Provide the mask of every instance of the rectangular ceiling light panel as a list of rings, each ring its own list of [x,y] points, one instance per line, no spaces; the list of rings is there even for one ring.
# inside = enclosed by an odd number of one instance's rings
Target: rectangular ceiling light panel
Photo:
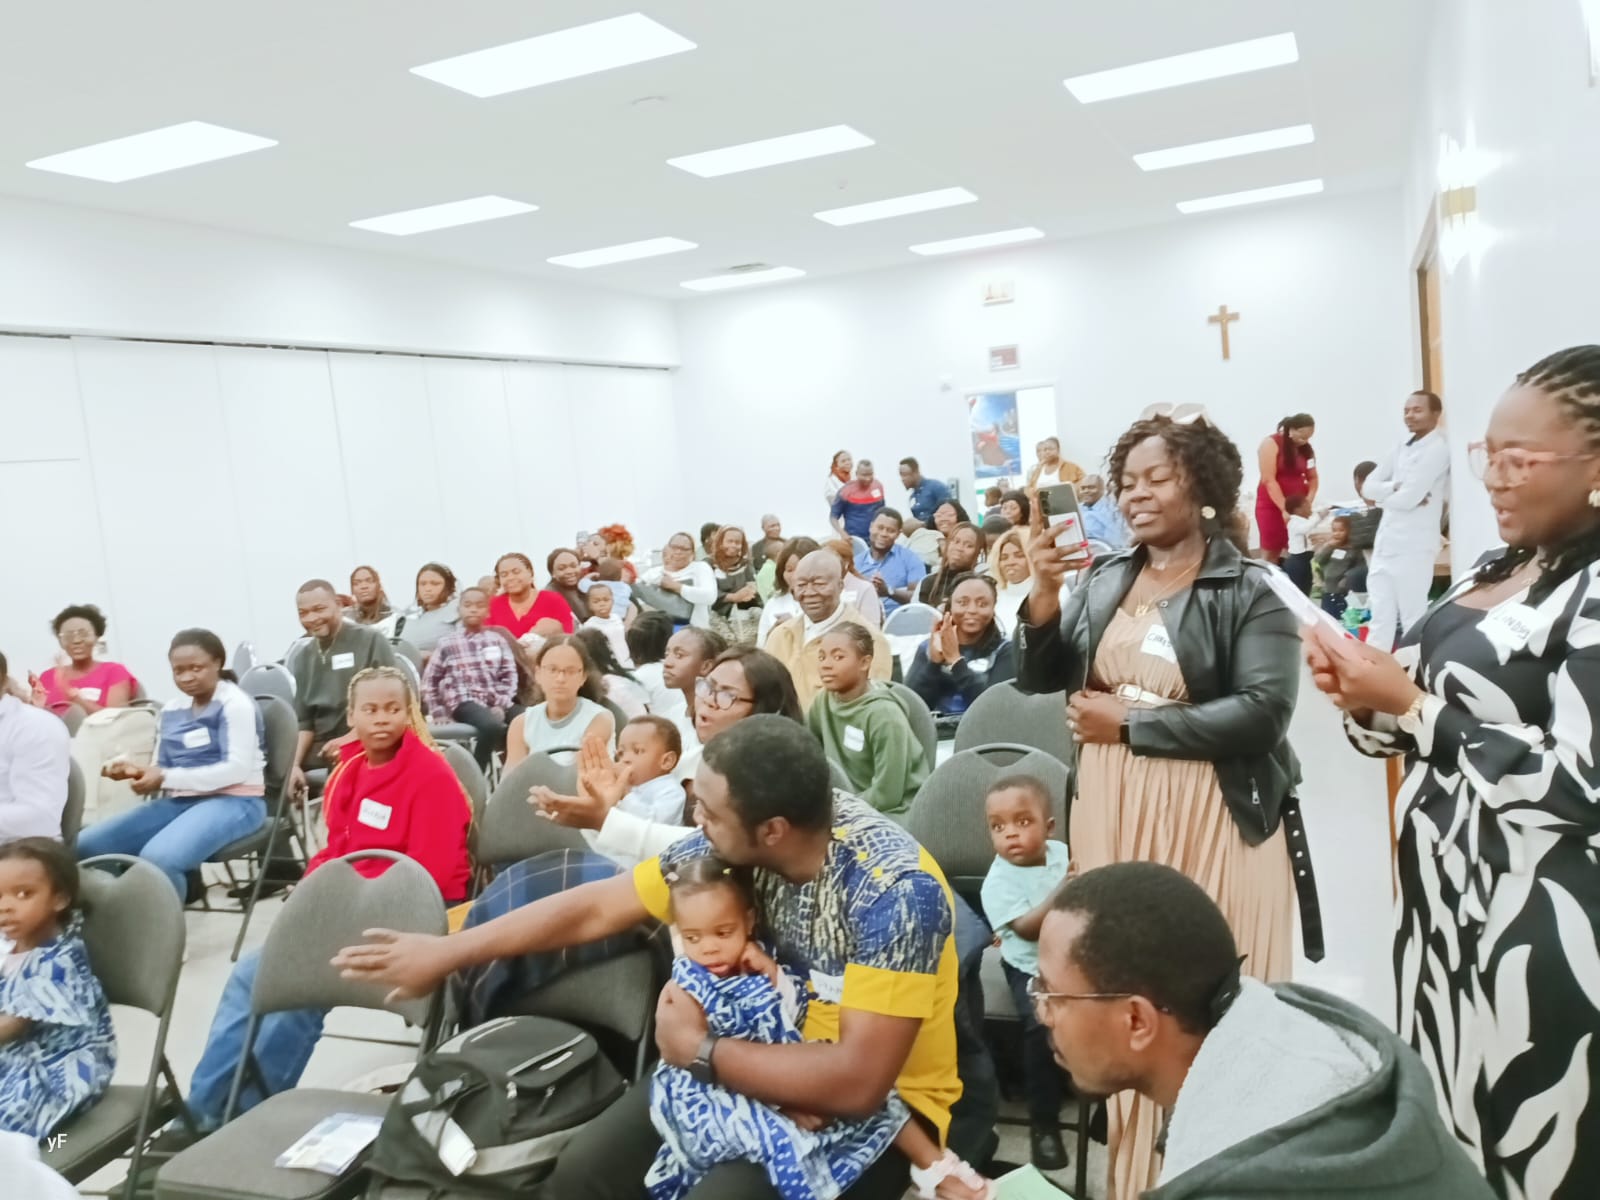
[[[1312,125],[1304,124],[1284,128],[1197,143],[1134,155],[1134,161],[1143,171],[1154,171],[1314,143],[1314,133]]]
[[[805,276],[805,271],[792,267],[775,267],[762,270],[727,274],[686,281],[679,285],[686,289],[700,291],[716,291],[781,281]]]
[[[1295,36],[1291,32],[1226,45],[1069,78],[1063,83],[1081,103],[1090,103],[1169,88],[1294,63],[1299,59]]]
[[[686,251],[698,248],[696,243],[672,237],[663,237],[552,257],[547,260],[551,264],[583,269]]]
[[[412,73],[480,98],[487,98],[676,54],[697,48],[694,43],[641,14],[634,13],[449,58],[412,68]]]
[[[947,208],[975,202],[978,198],[965,188],[954,187],[818,212],[814,214],[817,219],[836,226],[850,225]]]
[[[1179,212],[1190,214],[1321,193],[1324,189],[1324,181],[1320,178],[1293,183],[1213,196],[1178,203]]]
[[[536,211],[535,205],[490,195],[435,205],[351,222],[352,227],[398,236],[405,236]]]
[[[190,121],[29,161],[27,167],[106,182],[122,182],[275,146],[277,141],[198,121]]]
[[[668,164],[704,178],[709,178],[844,152],[874,145],[874,140],[845,124],[669,159]]]
[[[922,255],[941,255],[1013,244],[1038,239],[1046,236],[1038,228],[1026,227],[1016,229],[920,244],[909,247],[912,252]]]

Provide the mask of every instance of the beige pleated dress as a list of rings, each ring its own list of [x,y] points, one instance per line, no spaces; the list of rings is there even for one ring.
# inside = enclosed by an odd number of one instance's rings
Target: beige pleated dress
[[[1068,850],[1080,870],[1131,860],[1166,863],[1193,879],[1217,902],[1233,930],[1247,973],[1268,982],[1288,979],[1292,970],[1295,899],[1290,865],[1282,826],[1264,843],[1253,848],[1243,840],[1229,811],[1211,762],[1136,756],[1126,746],[1095,744],[1081,748],[1078,793],[1072,812]],[[1143,648],[1152,627],[1161,621],[1161,608],[1138,618],[1119,609],[1099,646],[1091,674],[1092,686],[1108,690],[1127,683],[1176,702],[1188,699],[1178,664]],[[1164,1115],[1155,1103],[1129,1090],[1108,1100],[1109,1163],[1108,1200],[1133,1200],[1156,1184],[1161,1165],[1156,1146]]]

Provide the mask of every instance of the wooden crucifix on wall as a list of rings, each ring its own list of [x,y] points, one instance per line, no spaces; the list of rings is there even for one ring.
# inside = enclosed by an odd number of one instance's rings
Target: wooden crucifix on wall
[[[1220,306],[1216,313],[1207,317],[1208,323],[1219,325],[1221,333],[1222,358],[1228,361],[1231,357],[1231,352],[1229,330],[1229,323],[1241,319],[1241,314],[1236,312],[1230,312],[1225,304]]]

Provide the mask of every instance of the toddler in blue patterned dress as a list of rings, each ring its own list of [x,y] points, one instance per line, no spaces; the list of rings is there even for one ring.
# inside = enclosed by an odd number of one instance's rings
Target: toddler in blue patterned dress
[[[68,1117],[100,1096],[110,1083],[115,1061],[115,1039],[108,1003],[91,969],[78,910],[78,869],[70,851],[50,838],[23,838],[0,845],[0,1130],[45,1139]]]
[[[664,1142],[644,1180],[653,1200],[681,1200],[707,1171],[719,1163],[745,1161],[762,1165],[782,1200],[833,1200],[852,1186],[891,1144],[911,1161],[913,1182],[926,1200],[980,1200],[990,1194],[990,1184],[953,1153],[942,1149],[914,1119],[903,1101],[893,1093],[884,1109],[866,1119],[834,1119],[812,1129],[782,1112],[663,1063],[657,1067],[652,1084],[650,1117]],[[781,968],[754,940],[758,913],[743,875],[717,858],[693,858],[667,877],[672,896],[673,921],[684,951],[674,964],[673,981],[703,1007],[711,1034],[770,1044],[800,1041],[806,1002],[805,983]]]

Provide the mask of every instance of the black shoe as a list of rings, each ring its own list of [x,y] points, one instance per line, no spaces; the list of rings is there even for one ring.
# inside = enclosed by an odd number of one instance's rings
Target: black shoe
[[[1030,1134],[1031,1158],[1033,1165],[1043,1171],[1057,1171],[1068,1167],[1068,1154],[1058,1130],[1053,1127],[1035,1127]]]

